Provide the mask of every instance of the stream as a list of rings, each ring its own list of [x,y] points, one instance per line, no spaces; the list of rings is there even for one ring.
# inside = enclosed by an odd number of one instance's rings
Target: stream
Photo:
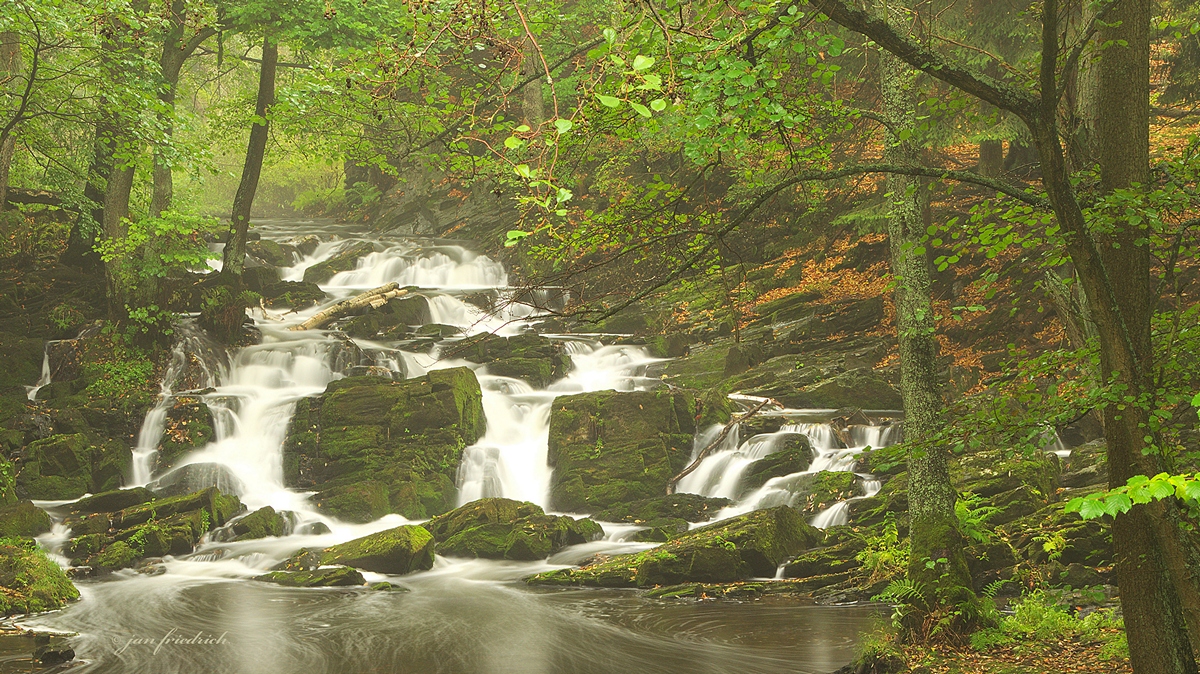
[[[646,550],[654,545],[624,540],[636,526],[605,524],[605,539],[566,549],[539,563],[437,558],[433,569],[398,578],[366,573],[368,581],[387,580],[408,591],[372,591],[361,588],[290,589],[249,580],[303,547],[324,547],[408,522],[395,514],[364,525],[340,522],[311,508],[307,495],[284,487],[281,447],[298,400],[317,395],[365,355],[377,366],[409,378],[440,368],[470,366],[480,383],[487,426],[484,436],[464,451],[458,482],[458,503],[497,495],[548,506],[551,470],[546,461],[551,403],[559,395],[602,390],[650,390],[660,385],[657,368],[664,362],[638,346],[605,344],[605,335],[545,335],[563,342],[573,368],[542,391],[521,380],[495,375],[454,355],[454,337],[422,350],[410,344],[354,340],[332,331],[288,331],[330,303],[392,281],[421,288],[434,322],[470,335],[487,331],[506,336],[537,329],[539,310],[562,298],[512,289],[504,266],[454,241],[366,238],[343,226],[297,221],[264,221],[255,227],[263,238],[278,240],[315,233],[323,241],[312,254],[281,270],[283,280],[301,280],[306,269],[365,239],[376,247],[354,270],[338,273],[321,286],[330,298],[324,305],[294,312],[255,309],[251,313],[263,342],[227,353],[213,347],[192,320],[183,320],[157,405],[149,411],[136,442],[130,485],[155,487],[171,476],[154,473],[155,457],[173,395],[201,395],[214,415],[215,440],[178,461],[171,472],[196,463],[219,468],[222,487],[235,491],[250,511],[268,505],[295,513],[292,535],[239,542],[206,541],[193,554],[164,560],[153,575],[125,569],[102,579],[77,580],[83,599],[63,610],[23,620],[28,627],[71,632],[78,672],[227,672],[280,673],[441,672],[739,672],[830,672],[851,660],[859,635],[870,629],[881,612],[870,606],[827,607],[773,598],[750,601],[651,600],[634,591],[528,588],[521,577],[578,563],[596,554]],[[808,478],[819,471],[851,471],[858,451],[899,441],[899,425],[851,424],[844,443],[827,423],[802,419],[834,411],[774,410],[780,429],[742,439],[734,431],[681,482],[678,490],[735,500],[718,518],[800,501]],[[748,492],[740,487],[745,470],[793,435],[806,435],[814,449],[813,463],[802,473],[777,477]],[[846,500],[814,515],[814,527],[846,524]],[[202,385],[190,392],[179,390],[190,355],[199,357]],[[53,553],[70,534],[61,524],[39,541]],[[856,499],[876,493],[880,484],[869,475],[856,476]],[[694,453],[716,439],[720,426],[698,431]],[[61,503],[38,503],[53,513]]]

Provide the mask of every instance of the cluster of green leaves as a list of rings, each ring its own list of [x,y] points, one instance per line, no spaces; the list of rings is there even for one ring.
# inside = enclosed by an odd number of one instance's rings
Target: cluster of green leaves
[[[864,535],[865,548],[856,555],[856,559],[862,564],[863,571],[868,574],[868,583],[904,576],[908,569],[911,546],[906,537],[902,540],[894,513],[888,512],[882,525],[877,533],[868,533]]]
[[[1107,660],[1128,659],[1128,649],[1123,622],[1112,609],[1097,609],[1081,617],[1072,614],[1069,607],[1062,605],[1054,595],[1039,589],[1024,596],[1014,604],[1012,615],[1002,615],[994,611],[997,625],[971,634],[971,646],[980,651],[1015,646],[1026,651],[1038,650],[1068,640],[1096,642],[1101,644],[1101,657]]]

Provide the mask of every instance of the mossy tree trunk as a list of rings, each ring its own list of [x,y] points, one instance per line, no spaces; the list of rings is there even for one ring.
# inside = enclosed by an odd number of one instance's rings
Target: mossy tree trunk
[[[0,32],[0,78],[10,81],[15,80],[19,77],[22,69],[22,63],[20,45],[17,34],[12,32]],[[9,184],[10,169],[15,149],[15,135],[9,131],[0,142],[0,212],[5,209]]]
[[[911,445],[908,455],[911,561],[908,576],[925,590],[926,607],[931,610],[971,602],[973,595],[955,511],[957,493],[950,482],[947,451],[939,447],[921,447],[922,442],[932,436],[939,425],[944,405],[938,377],[936,327],[932,304],[930,270],[922,240],[925,230],[923,214],[926,191],[916,177],[892,174],[886,179],[891,208],[888,224],[898,332],[905,439]],[[915,143],[918,72],[885,51],[879,59],[884,118],[888,129],[884,158],[887,163],[918,165],[919,149]]]
[[[267,116],[274,101],[276,73],[278,58],[278,45],[268,37],[263,40],[261,65],[254,123],[251,129],[245,163],[233,206],[229,238],[224,251],[222,275],[224,282],[237,286],[241,286],[241,277],[244,265],[247,233],[251,209],[259,181],[268,138],[269,124]]]
[[[1173,500],[1136,506],[1113,520],[1113,539],[1118,582],[1129,641],[1131,661],[1136,671],[1196,671],[1195,652],[1200,645],[1200,589],[1197,585],[1196,546],[1192,535],[1183,528],[1177,505]],[[1102,372],[1119,372],[1118,384],[1141,403],[1125,406],[1107,405],[1104,416],[1111,487],[1121,486],[1134,475],[1153,475],[1171,469],[1159,451],[1143,452],[1151,438],[1149,413],[1153,405],[1151,319],[1155,303],[1155,285],[1150,272],[1150,247],[1138,241],[1146,235],[1139,227],[1126,223],[1118,231],[1098,237],[1100,259],[1110,278],[1120,280],[1111,286],[1123,325],[1100,326]],[[1100,169],[1102,190],[1109,192],[1149,183],[1149,51],[1152,10],[1150,0],[1120,0],[1106,16],[1096,40],[1108,46],[1095,59],[1096,85],[1095,153]]]

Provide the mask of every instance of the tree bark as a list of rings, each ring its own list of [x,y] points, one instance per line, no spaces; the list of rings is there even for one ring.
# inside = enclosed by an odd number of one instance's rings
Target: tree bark
[[[957,493],[951,484],[946,451],[941,447],[920,447],[921,442],[933,436],[940,424],[944,403],[938,378],[936,328],[932,303],[929,263],[921,240],[926,230],[923,214],[928,196],[918,177],[891,173],[885,178],[890,201],[888,228],[892,272],[895,277],[894,302],[896,309],[901,377],[901,394],[905,411],[905,439],[910,445],[908,455],[910,534],[911,551],[908,577],[924,587],[927,609],[972,601],[973,594],[955,511]],[[888,131],[884,151],[885,163],[918,165],[921,151],[913,139],[917,124],[918,72],[887,51],[880,55],[880,75],[884,117]]]
[[[22,69],[22,63],[19,40],[17,34],[12,32],[0,32],[0,72],[8,79],[18,77]],[[4,210],[6,205],[12,159],[15,151],[15,136],[10,132],[0,142],[0,211]]]
[[[545,119],[545,104],[542,87],[544,75],[542,66],[538,59],[536,47],[532,39],[526,35],[520,69],[522,77],[532,77],[542,75],[522,86],[522,110],[525,123],[532,128],[537,128]]]
[[[260,177],[268,138],[269,124],[267,117],[270,107],[273,103],[278,55],[278,46],[265,37],[256,106],[256,119],[250,131],[247,154],[240,183],[234,199],[230,227],[230,235],[224,251],[222,276],[226,281],[239,286],[244,265],[246,240],[251,208]]]
[[[123,238],[128,232],[126,221],[129,213],[129,203],[135,168],[131,165],[114,164],[108,176],[104,199],[102,231],[105,239]],[[105,265],[106,276],[108,283],[109,316],[112,320],[122,321],[128,317],[124,307],[130,300],[132,288],[129,287],[128,279],[123,278],[119,271],[123,261],[115,260]]]
[[[984,140],[979,143],[979,156],[977,169],[980,174],[991,177],[999,176],[1002,172],[1004,167],[1004,154],[1003,141],[999,140]]]

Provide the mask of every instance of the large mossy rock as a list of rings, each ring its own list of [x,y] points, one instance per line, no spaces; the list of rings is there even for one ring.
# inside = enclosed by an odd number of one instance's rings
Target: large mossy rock
[[[33,537],[51,531],[52,521],[48,514],[26,499],[11,505],[0,508],[0,537]]]
[[[179,459],[190,452],[206,445],[215,438],[213,417],[206,403],[199,397],[181,396],[174,399],[171,409],[167,411],[163,434],[155,460],[155,473],[167,469],[175,465]]]
[[[299,587],[303,588],[360,586],[365,585],[365,580],[359,571],[353,568],[344,566],[322,568],[311,571],[274,571],[254,577],[253,580],[272,583],[288,587]]]
[[[391,511],[416,520],[452,510],[456,495],[455,480],[464,448],[479,439],[485,428],[481,391],[475,376],[467,367],[432,371],[424,377],[396,382],[373,376],[352,377],[332,382],[321,397],[299,401],[284,448],[284,475],[287,486],[319,491],[314,500],[319,510],[353,523],[371,521]]]
[[[43,500],[59,500],[77,498],[88,492],[101,492],[119,488],[132,460],[132,453],[128,446],[116,440],[94,445],[83,432],[68,434],[60,434],[30,443],[25,450],[25,459],[17,476],[17,492],[29,498]]]
[[[660,390],[649,392],[625,392],[601,391],[557,398],[552,407],[549,435],[548,462],[554,469],[551,486],[551,508],[571,512],[592,512],[627,502],[663,494],[669,480],[684,467],[690,454],[695,425],[693,419],[694,398],[686,392]]]
[[[60,567],[45,555],[32,540],[0,537],[0,615],[25,614],[61,608],[68,602],[79,598],[79,593]]]
[[[566,375],[572,367],[571,359],[564,351],[562,342],[549,339],[540,335],[530,333],[506,337],[486,333],[467,338],[453,345],[450,350],[457,356],[478,363],[487,365],[487,372],[493,375],[522,379],[536,388],[543,388]]]
[[[342,565],[372,572],[399,575],[432,568],[435,542],[429,531],[418,525],[404,525],[320,550],[302,550],[291,558],[277,566],[275,570],[290,571],[312,571],[322,566]]]
[[[472,502],[430,520],[423,525],[434,536],[437,552],[445,556],[533,561],[546,558],[563,547],[587,542],[603,536],[603,529],[593,520],[548,515],[536,504],[502,498],[488,498]]]
[[[428,299],[424,296],[410,293],[390,300],[378,308],[372,308],[362,315],[352,318],[342,326],[342,330],[351,337],[369,339],[401,339],[409,335],[413,328],[431,323],[432,317]]]
[[[814,452],[808,437],[801,433],[790,433],[777,440],[780,446],[772,453],[750,465],[743,474],[740,487],[742,496],[760,488],[770,479],[800,472],[808,469],[814,458]]]
[[[246,247],[246,254],[258,259],[261,263],[275,267],[289,267],[296,263],[300,256],[300,252],[295,245],[264,239],[247,242]]]
[[[680,519],[686,522],[694,523],[706,521],[715,516],[720,509],[733,504],[728,498],[708,497],[687,493],[677,493],[672,495],[659,496],[616,505],[594,514],[593,518],[600,521],[642,524],[661,519]]]
[[[229,527],[236,541],[250,540],[268,537],[278,537],[287,535],[291,529],[291,522],[285,514],[278,512],[271,506],[265,506],[234,521]]]
[[[959,491],[970,492],[989,498],[1023,487],[1031,488],[1044,499],[1055,493],[1061,470],[1059,459],[1053,454],[1041,452],[1031,455],[1020,454],[998,450],[985,450],[969,453],[957,458],[951,465],[951,477]]]
[[[151,501],[159,497],[154,492],[144,487],[136,487],[136,488],[106,491],[79,500],[69,506],[71,513],[75,515],[97,513],[110,513]]]
[[[205,533],[223,526],[244,509],[237,496],[223,494],[214,487],[198,492],[176,497],[160,498],[126,507],[116,512],[96,513],[66,520],[74,536],[64,547],[64,553],[78,566],[90,567],[93,572],[104,572],[132,566],[142,558],[191,553]]]
[[[529,579],[530,584],[585,585],[611,587],[641,587],[696,582],[732,582],[754,577],[773,577],[780,565],[789,558],[817,545],[824,540],[824,534],[806,523],[798,511],[786,506],[757,511],[693,530],[649,551],[612,557],[578,569],[566,569],[539,574]]]
[[[356,269],[360,258],[374,252],[374,245],[368,242],[356,242],[343,248],[326,260],[307,268],[304,273],[303,280],[310,283],[324,283],[338,273]]]

